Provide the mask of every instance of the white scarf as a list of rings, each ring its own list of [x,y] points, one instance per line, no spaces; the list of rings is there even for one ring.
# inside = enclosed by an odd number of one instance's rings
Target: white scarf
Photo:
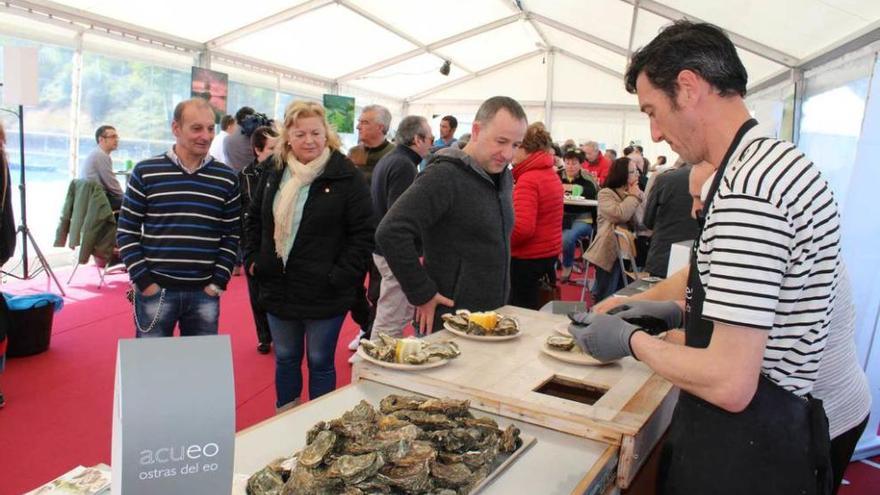
[[[329,147],[325,147],[322,154],[307,164],[303,164],[296,159],[292,153],[288,154],[286,162],[290,172],[290,178],[278,192],[279,198],[273,209],[274,221],[274,238],[276,254],[281,258],[286,266],[289,251],[285,249],[292,234],[292,219],[296,212],[296,206],[299,194],[302,187],[310,184],[323,172],[331,154]]]

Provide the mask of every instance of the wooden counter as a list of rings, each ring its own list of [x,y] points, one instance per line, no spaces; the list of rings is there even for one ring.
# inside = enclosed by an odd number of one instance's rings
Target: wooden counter
[[[442,367],[416,372],[396,371],[359,360],[354,366],[352,383],[362,380],[382,383],[429,396],[468,399],[476,409],[619,447],[620,451],[617,484],[620,488],[627,488],[638,470],[668,425],[677,394],[671,383],[655,374],[646,366],[631,357],[605,366],[581,366],[564,363],[543,354],[540,350],[546,338],[554,333],[554,328],[567,321],[566,317],[508,306],[496,310],[502,314],[519,318],[523,335],[517,339],[501,342],[483,342],[461,338],[444,331],[427,336],[428,340],[455,340],[461,349],[461,356]],[[567,383],[575,383],[605,391],[592,405],[537,392],[539,388],[554,378]]]

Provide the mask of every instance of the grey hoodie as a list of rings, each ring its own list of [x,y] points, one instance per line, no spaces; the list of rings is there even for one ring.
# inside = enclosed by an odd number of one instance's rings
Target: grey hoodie
[[[453,147],[440,150],[424,171],[393,205],[379,225],[376,234],[376,241],[411,304],[418,306],[427,302],[438,293],[455,301],[455,308],[438,307],[434,328],[438,328],[440,314],[456,309],[479,311],[491,310],[506,304],[509,292],[510,237],[514,221],[512,198],[512,173],[507,169],[503,172],[498,189],[487,173],[460,149]],[[419,262],[418,239],[423,240],[424,266]]]

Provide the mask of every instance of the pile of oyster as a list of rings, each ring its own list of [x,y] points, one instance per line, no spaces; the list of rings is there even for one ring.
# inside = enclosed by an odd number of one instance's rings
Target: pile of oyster
[[[378,360],[387,362],[418,365],[423,364],[433,359],[452,359],[458,357],[461,353],[457,344],[452,341],[428,343],[421,339],[411,338],[398,339],[383,333],[378,333],[378,341],[361,339],[360,346],[368,355]]]
[[[450,399],[431,399],[412,396],[389,395],[380,402],[379,412],[365,400],[337,419],[316,424],[307,434],[307,446],[289,459],[277,459],[248,479],[247,490],[248,495],[365,494],[421,494],[446,495],[467,494],[489,474],[497,457],[513,452],[521,446],[520,431],[512,424],[502,431],[493,419],[474,417],[469,410],[469,402]]]
[[[442,315],[443,322],[455,329],[470,335],[485,336],[503,336],[516,334],[520,331],[518,320],[513,317],[508,316],[504,316],[494,312],[471,313],[469,310],[459,310],[454,313],[450,313]]]

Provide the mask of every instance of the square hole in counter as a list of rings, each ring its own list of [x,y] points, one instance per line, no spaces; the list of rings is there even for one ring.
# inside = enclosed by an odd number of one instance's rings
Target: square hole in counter
[[[577,402],[589,405],[592,405],[607,393],[608,389],[600,387],[589,385],[576,380],[557,375],[556,374],[534,390],[535,392]]]

